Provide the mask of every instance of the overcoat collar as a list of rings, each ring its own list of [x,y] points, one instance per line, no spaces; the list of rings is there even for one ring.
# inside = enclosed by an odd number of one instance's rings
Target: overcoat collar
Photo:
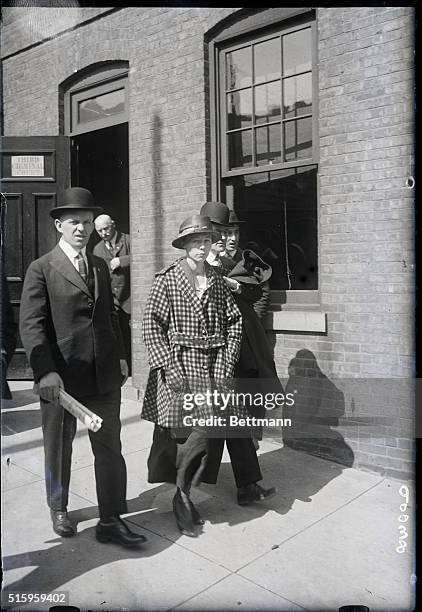
[[[50,265],[72,284],[79,288],[79,289],[90,297],[92,297],[92,294],[80,275],[72,264],[69,259],[58,245],[52,250],[52,256],[50,261]],[[98,284],[98,270],[92,260],[91,256],[87,253],[88,264],[93,270],[95,281],[95,299],[97,298]]]
[[[179,290],[186,296],[194,311],[205,325],[207,325],[203,309],[203,306],[195,291],[193,275],[185,259],[183,258],[178,261],[175,267],[176,283]],[[207,263],[205,261],[205,269],[209,282],[206,292],[208,292],[215,281],[214,277]]]

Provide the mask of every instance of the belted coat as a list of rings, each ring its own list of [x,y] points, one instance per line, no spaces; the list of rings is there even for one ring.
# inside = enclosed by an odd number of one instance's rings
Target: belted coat
[[[238,359],[241,341],[242,327],[241,314],[222,277],[205,262],[208,286],[201,298],[197,296],[186,260],[182,258],[157,273],[147,303],[143,321],[143,335],[149,357],[150,371],[143,403],[142,417],[164,427],[181,427],[184,414],[182,402],[184,392],[204,392],[209,389],[227,390],[227,380],[233,377],[235,365]],[[218,413],[215,406],[203,406],[199,416],[209,416]],[[244,416],[246,410],[242,407],[235,407],[235,414],[237,409]]]

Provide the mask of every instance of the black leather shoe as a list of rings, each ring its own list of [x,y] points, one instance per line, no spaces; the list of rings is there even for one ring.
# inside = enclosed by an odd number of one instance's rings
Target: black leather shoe
[[[50,511],[53,527],[54,532],[58,535],[62,537],[71,537],[76,534],[76,530],[74,526],[70,520],[68,516],[67,511],[56,511],[51,509]]]
[[[143,535],[132,532],[124,521],[119,517],[111,517],[109,521],[105,522],[99,521],[96,527],[96,538],[100,543],[114,542],[128,548],[132,548],[147,541],[147,538]]]
[[[187,507],[182,498],[181,494],[180,489],[178,489],[173,499],[173,509],[176,521],[178,527],[180,532],[184,535],[191,537],[197,537],[198,534],[196,533],[191,503],[189,499],[189,508]]]
[[[197,509],[194,505],[190,499],[190,503],[191,511],[193,521],[195,525],[204,525],[206,521],[202,518]]]
[[[249,505],[257,501],[262,501],[271,497],[276,494],[277,490],[273,487],[268,489],[264,489],[264,488],[255,483],[251,483],[245,487],[239,488],[237,494],[237,500],[239,505]]]

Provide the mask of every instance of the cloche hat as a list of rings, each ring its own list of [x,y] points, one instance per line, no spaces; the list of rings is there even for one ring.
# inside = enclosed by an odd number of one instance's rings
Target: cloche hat
[[[181,224],[179,228],[179,236],[172,241],[172,246],[183,249],[184,238],[188,236],[207,234],[211,235],[212,242],[216,242],[220,238],[220,234],[213,229],[211,221],[207,216],[201,215],[192,215],[185,219]]]

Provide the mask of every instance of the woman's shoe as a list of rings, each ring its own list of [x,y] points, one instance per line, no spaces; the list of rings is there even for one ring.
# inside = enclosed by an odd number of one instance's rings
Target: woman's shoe
[[[173,509],[177,525],[179,529],[182,534],[191,537],[197,537],[198,534],[196,533],[193,516],[191,508],[186,506],[183,500],[179,489],[178,489],[173,499]],[[190,505],[191,503],[189,499]]]
[[[197,525],[203,525],[205,524],[205,520],[203,519],[194,505],[190,499],[190,503],[191,511],[194,524]]]

